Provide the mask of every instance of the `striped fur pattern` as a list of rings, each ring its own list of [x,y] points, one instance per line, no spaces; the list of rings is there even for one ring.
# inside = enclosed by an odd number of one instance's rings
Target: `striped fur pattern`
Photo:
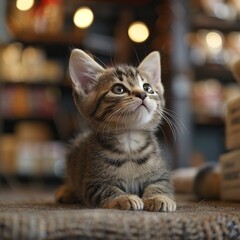
[[[67,176],[66,183],[56,193],[57,201],[66,203],[77,202],[88,207],[113,208],[127,210],[170,211],[175,211],[176,206],[167,168],[165,163],[161,156],[161,149],[154,134],[162,118],[164,103],[163,93],[164,93],[160,75],[160,56],[158,52],[152,52],[136,67],[122,65],[111,68],[103,68],[83,51],[76,49],[72,51],[70,59],[70,73],[73,84],[73,91],[74,99],[79,111],[87,122],[91,130],[83,135],[78,136],[73,142],[69,150],[67,158]]]

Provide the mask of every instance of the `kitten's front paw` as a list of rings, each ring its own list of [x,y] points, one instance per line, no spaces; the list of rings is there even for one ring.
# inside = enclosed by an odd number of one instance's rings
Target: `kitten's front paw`
[[[118,198],[108,200],[104,203],[102,207],[104,208],[113,209],[130,210],[141,210],[145,207],[144,206],[142,199],[135,195],[124,195],[117,197]]]
[[[170,198],[166,195],[162,194],[160,194],[153,197],[150,197],[143,199],[144,205],[144,209],[148,211],[157,212],[161,211],[166,212],[174,212],[176,209],[176,205],[175,201]]]

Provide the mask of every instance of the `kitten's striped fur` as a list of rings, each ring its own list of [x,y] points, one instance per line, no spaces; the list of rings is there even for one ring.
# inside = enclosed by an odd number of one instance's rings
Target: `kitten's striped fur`
[[[100,66],[83,51],[74,49],[70,58],[70,73],[73,84],[75,102],[80,112],[86,120],[91,129],[89,133],[77,137],[68,151],[67,176],[66,183],[56,193],[57,200],[61,202],[78,202],[89,207],[115,208],[128,210],[175,211],[176,205],[173,199],[172,187],[169,180],[169,173],[161,156],[161,149],[154,134],[161,120],[164,106],[163,89],[160,76],[160,57],[158,53],[154,52],[148,55],[137,68],[125,65],[105,69]]]

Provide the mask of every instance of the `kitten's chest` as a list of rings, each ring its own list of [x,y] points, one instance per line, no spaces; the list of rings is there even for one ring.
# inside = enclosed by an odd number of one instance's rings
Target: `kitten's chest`
[[[121,186],[126,193],[135,194],[141,195],[143,191],[144,185],[144,184],[146,181],[146,176],[150,174],[149,173],[150,168],[140,166],[132,162],[129,162],[125,164],[121,168],[117,169],[116,174],[117,178],[120,179],[121,185],[123,186]]]
[[[136,133],[129,133],[125,134],[122,134],[117,137],[117,142],[114,144],[116,145],[115,147],[124,152],[127,154],[130,154],[137,151],[141,149],[142,146],[146,143],[147,139],[145,135],[143,135]]]

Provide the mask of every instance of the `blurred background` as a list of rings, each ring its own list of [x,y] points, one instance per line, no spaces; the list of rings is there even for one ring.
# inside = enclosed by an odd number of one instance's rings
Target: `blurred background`
[[[166,154],[173,169],[190,166],[198,166],[205,162],[217,163],[220,155],[225,152],[224,133],[224,116],[225,102],[239,94],[239,89],[231,72],[231,66],[240,57],[240,0],[114,0],[110,1],[94,0],[79,1],[73,0],[0,0],[0,185],[33,184],[53,185],[62,181],[67,143],[80,131],[84,131],[84,124],[81,120],[72,99],[71,83],[68,74],[68,60],[72,48],[80,48],[92,54],[97,60],[109,66],[122,62],[136,65],[151,51],[156,50],[161,52],[162,77],[166,93],[167,108],[172,111],[168,116],[171,120],[171,124],[164,123],[158,134],[159,138],[167,147]]]

